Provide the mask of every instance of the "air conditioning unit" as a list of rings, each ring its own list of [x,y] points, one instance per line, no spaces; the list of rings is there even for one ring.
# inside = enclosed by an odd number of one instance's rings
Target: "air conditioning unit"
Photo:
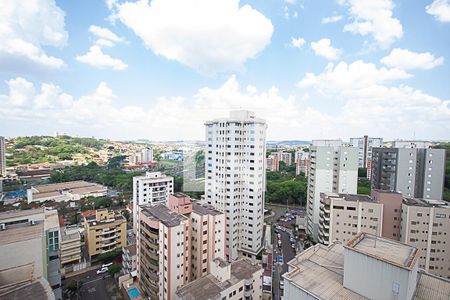
[[[6,230],[6,224],[0,224],[0,230]]]
[[[33,220],[29,220],[29,224],[31,225],[35,225],[35,221]]]

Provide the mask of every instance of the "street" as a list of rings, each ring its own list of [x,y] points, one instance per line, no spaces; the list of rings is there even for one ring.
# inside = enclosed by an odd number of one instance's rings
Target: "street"
[[[75,299],[102,300],[106,300],[111,299],[108,293],[108,287],[111,287],[115,284],[109,273],[107,273],[96,275],[97,269],[95,269],[79,275],[65,279],[62,283],[63,289],[64,291],[67,287],[67,284],[72,280],[82,280],[82,285],[80,289],[78,297],[75,292],[69,299]]]

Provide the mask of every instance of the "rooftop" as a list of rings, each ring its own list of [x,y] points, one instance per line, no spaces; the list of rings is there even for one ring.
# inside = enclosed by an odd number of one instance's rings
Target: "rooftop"
[[[325,197],[332,198],[337,198],[342,199],[346,201],[353,201],[376,202],[368,195],[353,194],[335,193],[322,193],[320,194],[324,194]]]
[[[153,218],[158,220],[166,226],[169,227],[179,226],[181,222],[188,219],[186,217],[171,210],[163,204],[158,204],[154,206],[146,205],[148,206],[142,206],[142,213],[148,217]]]
[[[215,209],[212,205],[204,203],[205,204],[201,204],[198,202],[192,202],[192,211],[200,215],[220,215],[224,213]]]
[[[421,199],[417,198],[403,198],[403,203],[406,205],[412,206],[431,207],[441,207],[450,208],[447,201],[441,200]]]
[[[40,222],[33,225],[24,226],[12,228],[0,231],[0,245],[4,245],[38,238],[42,238],[44,234],[44,222]]]
[[[105,188],[105,187],[95,183],[92,183],[84,181],[70,181],[72,182],[57,183],[42,185],[34,186],[33,188],[39,193],[43,193],[55,191],[73,189],[89,187]]]
[[[246,258],[243,258],[239,260],[231,263],[231,278],[223,282],[219,281],[217,278],[210,274],[200,278],[184,286],[177,291],[177,295],[180,299],[189,300],[214,299],[218,299],[221,292],[245,279],[250,279],[254,273],[262,269],[259,264],[253,264],[251,260]]]
[[[418,249],[412,246],[400,243],[400,242],[387,239],[361,232],[348,242],[345,246],[347,248],[374,258],[409,270],[413,268],[415,262],[418,258]]]
[[[68,241],[75,240],[80,240],[81,238],[81,236],[79,232],[76,232],[68,234],[63,230],[62,232],[61,230],[61,238],[63,242]]]
[[[8,219],[13,218],[29,216],[39,214],[41,214],[45,211],[41,208],[37,208],[39,209],[21,210],[16,210],[4,212],[0,213],[0,221],[4,221]]]

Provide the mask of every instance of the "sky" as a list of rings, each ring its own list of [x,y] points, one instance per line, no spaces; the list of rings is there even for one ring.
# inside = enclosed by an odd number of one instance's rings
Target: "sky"
[[[268,0],[264,1],[214,0],[144,0],[133,1],[100,0],[57,1],[53,0],[0,1],[0,136],[52,135],[59,131],[71,135],[124,140],[145,139],[159,141],[204,139],[204,121],[228,116],[230,110],[241,109],[251,110],[268,123],[267,138],[271,140],[303,140],[358,137],[366,134],[387,140],[400,139],[450,140],[450,0],[320,0]]]

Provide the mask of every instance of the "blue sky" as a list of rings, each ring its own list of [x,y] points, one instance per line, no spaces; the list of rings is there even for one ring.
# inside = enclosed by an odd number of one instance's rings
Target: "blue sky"
[[[154,140],[203,139],[203,123],[210,118],[226,116],[231,109],[249,109],[268,121],[268,139],[290,139],[347,138],[367,134],[386,138],[450,139],[450,65],[450,0],[404,1],[376,0],[336,0],[332,1],[290,0],[248,1],[226,0],[80,1],[33,0],[22,3],[12,0],[0,0],[0,39],[5,42],[0,45],[0,135],[11,136],[65,132],[69,134],[117,139],[132,139],[145,138]]]

